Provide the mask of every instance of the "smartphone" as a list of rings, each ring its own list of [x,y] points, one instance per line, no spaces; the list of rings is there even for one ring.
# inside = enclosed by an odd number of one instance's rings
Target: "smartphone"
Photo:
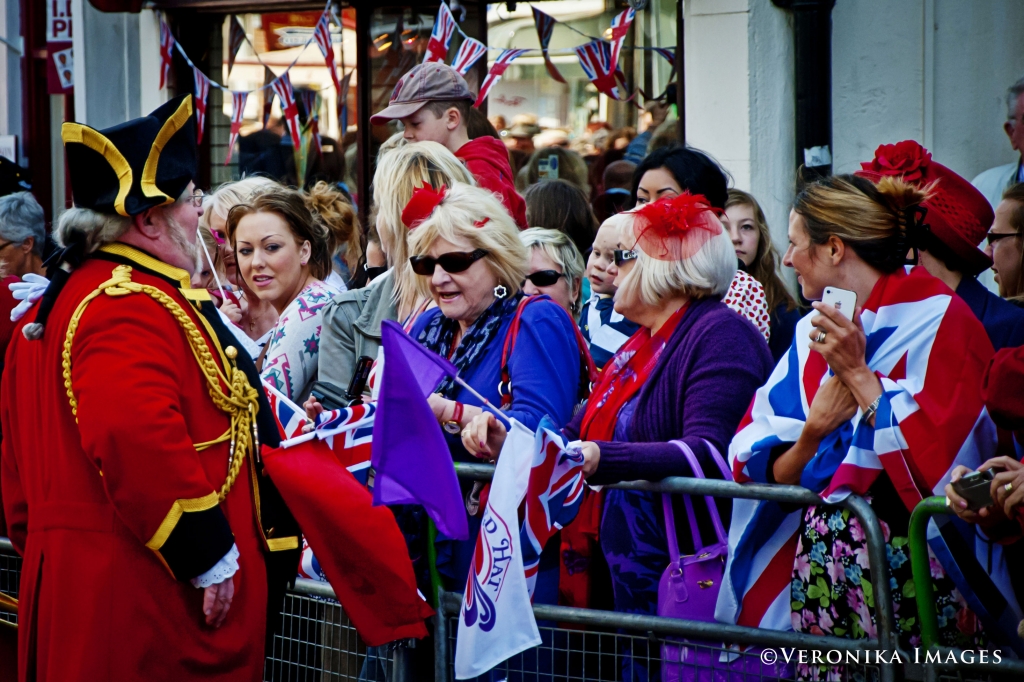
[[[955,492],[968,502],[968,508],[972,511],[978,511],[983,508],[990,506],[993,502],[991,495],[991,482],[995,476],[1001,469],[991,468],[984,471],[974,472],[965,475],[951,484]]]
[[[848,319],[852,319],[857,303],[857,296],[855,292],[835,287],[826,287],[822,298],[822,302],[833,306]]]

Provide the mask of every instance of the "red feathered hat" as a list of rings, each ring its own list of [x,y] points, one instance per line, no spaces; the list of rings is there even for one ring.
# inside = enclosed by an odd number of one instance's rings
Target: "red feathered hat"
[[[934,236],[964,260],[970,268],[970,275],[976,275],[992,266],[992,260],[978,246],[985,237],[994,219],[994,213],[987,199],[965,179],[946,167],[932,160],[931,154],[914,140],[905,140],[895,144],[878,146],[873,161],[861,164],[862,169],[855,174],[877,183],[884,176],[901,176],[904,180],[921,188],[931,186],[932,197],[922,205],[928,210],[924,221]]]
[[[695,195],[685,192],[677,196],[646,204],[636,211],[633,229],[637,244],[646,255],[659,260],[682,260],[693,256],[711,238],[722,233],[723,227],[707,199],[702,195]]]
[[[430,217],[436,207],[441,204],[447,193],[447,188],[443,184],[439,190],[435,190],[428,184],[415,189],[409,201],[403,209],[401,216],[402,221],[410,231]]]

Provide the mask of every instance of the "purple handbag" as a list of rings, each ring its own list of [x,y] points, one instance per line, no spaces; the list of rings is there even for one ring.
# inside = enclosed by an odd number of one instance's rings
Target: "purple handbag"
[[[670,562],[659,582],[657,616],[714,622],[714,613],[723,578],[728,549],[728,540],[713,497],[704,497],[715,530],[717,543],[703,546],[690,495],[683,495],[694,546],[694,556],[680,556],[670,493],[662,494],[662,501]],[[760,659],[760,649],[752,648],[740,653],[736,648],[724,654],[722,642],[679,640],[679,644],[665,642],[661,647],[662,682],[759,682],[764,679],[784,679],[792,677],[792,667],[781,663],[765,666]],[[705,478],[696,456],[687,444],[681,441],[671,441],[678,446],[690,464],[695,478]],[[711,443],[705,440],[713,459],[727,481],[732,481],[732,476],[719,452]]]

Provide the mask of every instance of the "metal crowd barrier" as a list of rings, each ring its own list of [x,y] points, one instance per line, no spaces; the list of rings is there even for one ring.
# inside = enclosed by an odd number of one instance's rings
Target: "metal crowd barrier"
[[[856,640],[697,621],[537,604],[533,607],[543,639],[542,645],[509,660],[488,677],[495,680],[622,680],[624,664],[637,664],[652,671],[663,664],[664,651],[686,656],[673,678],[696,682],[752,682],[780,678],[779,668],[767,665],[761,650],[774,650],[780,664],[786,651],[818,652],[822,657],[840,655],[843,662],[829,668],[829,679],[888,682],[899,679],[991,682],[1024,677],[1024,662],[1005,659],[999,664],[978,662],[949,665],[927,661],[924,653],[899,652],[903,665],[865,655],[870,651],[896,652],[897,647],[887,571],[872,571],[878,639]],[[427,673],[412,666],[408,641],[375,648],[366,647],[335,600],[332,588],[326,584],[298,578],[282,604],[282,622],[266,658],[265,681],[339,682],[343,681],[396,682],[425,678]],[[799,505],[821,504],[820,498],[802,487],[748,484],[676,477],[657,482],[632,482],[608,486],[623,489],[732,498],[771,500]],[[434,625],[434,681],[454,680],[454,654],[461,594],[440,591]],[[857,517],[865,533],[871,566],[888,566],[882,530],[871,507],[861,498],[852,494],[841,504]],[[0,591],[17,597],[20,561],[6,538],[0,538]],[[489,480],[494,467],[481,464],[456,464],[460,479]],[[742,661],[738,673],[735,664],[726,670],[713,664],[723,652]],[[941,653],[959,653],[946,649],[933,649]],[[782,676],[788,679],[793,673],[792,668]]]

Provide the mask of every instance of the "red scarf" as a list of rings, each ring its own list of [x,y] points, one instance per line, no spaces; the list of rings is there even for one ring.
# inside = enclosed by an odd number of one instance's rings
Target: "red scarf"
[[[688,308],[685,304],[673,314],[653,337],[649,329],[641,327],[620,349],[602,372],[599,382],[592,390],[581,425],[580,440],[612,440],[619,412],[629,399],[636,395],[649,377],[667,343]]]

